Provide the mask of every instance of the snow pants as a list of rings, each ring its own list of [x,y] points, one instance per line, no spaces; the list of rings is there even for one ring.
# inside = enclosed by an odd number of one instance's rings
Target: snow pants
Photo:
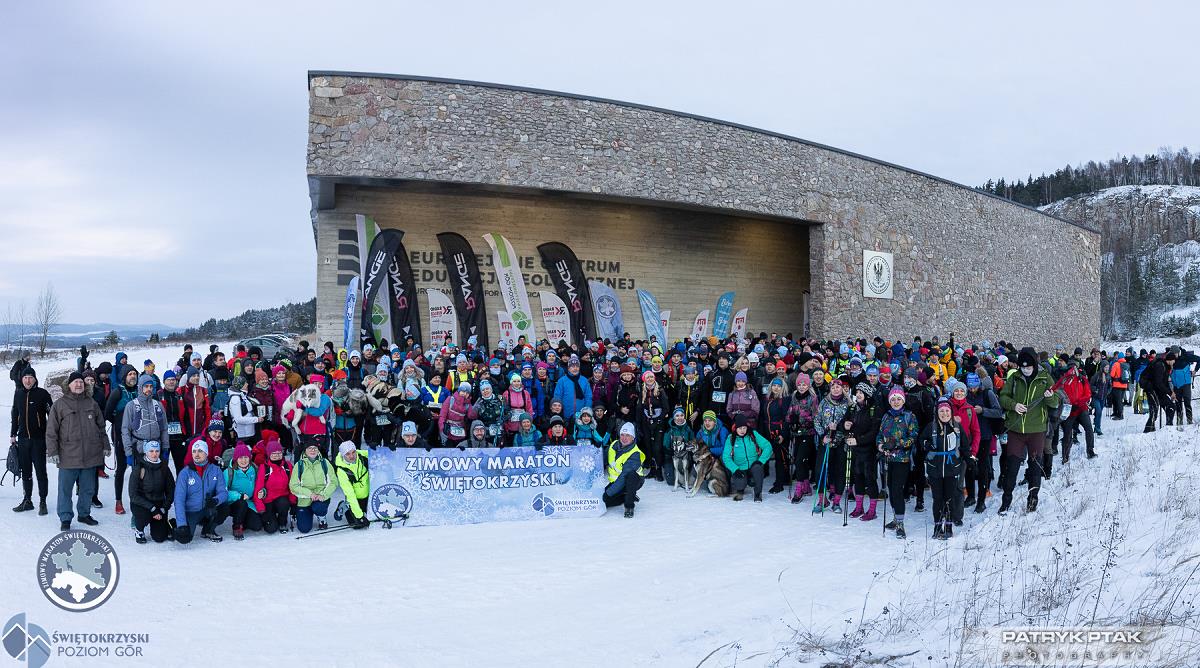
[[[730,477],[732,492],[740,494],[744,492],[749,483],[753,483],[753,490],[756,497],[761,497],[762,493],[764,473],[764,468],[762,462],[754,461],[748,470],[740,470],[732,473]]]
[[[879,492],[877,459],[876,458],[877,452],[872,444],[870,448],[853,447],[852,470],[852,482],[856,495],[866,494],[870,499],[877,499],[882,498]]]
[[[1192,384],[1187,384],[1175,388],[1175,395],[1176,399],[1175,406],[1175,412],[1179,419],[1179,424],[1183,424],[1184,416],[1186,412],[1186,420],[1188,424],[1193,424],[1192,393]]]
[[[301,533],[307,533],[312,530],[315,515],[323,519],[327,515],[329,506],[329,500],[315,501],[306,507],[296,507],[296,520],[297,530]]]
[[[281,527],[286,527],[288,522],[288,516],[292,509],[292,505],[289,497],[285,495],[277,498],[266,504],[265,512],[261,514],[264,533],[270,534],[275,533]]]
[[[214,508],[205,508],[199,511],[184,511],[185,524],[178,524],[179,512],[178,508],[176,514],[177,519],[176,536],[176,541],[181,544],[186,544],[191,542],[198,527],[201,533],[211,533],[228,517],[229,509],[229,504],[221,504]]]
[[[262,518],[257,512],[253,505],[245,499],[239,499],[229,505],[228,515],[232,518],[234,528],[241,527],[247,530],[256,531],[262,530],[263,526]]]
[[[154,542],[159,543],[166,541],[170,531],[169,521],[166,513],[162,513],[162,518],[156,521],[152,517],[152,511],[142,507],[131,504],[130,510],[133,517],[134,527],[139,531],[145,532],[148,526],[150,537]]]
[[[817,452],[814,433],[810,432],[793,434],[793,441],[792,446],[794,470],[794,480],[798,482],[806,480],[815,485],[821,462],[816,459]]]
[[[644,481],[641,475],[634,474],[630,474],[625,476],[623,483],[619,489],[613,489],[616,481],[608,486],[603,495],[603,499],[606,507],[612,507],[623,504],[625,508],[634,508],[636,499],[636,493],[642,486]]]
[[[926,473],[932,492],[932,508],[935,522],[952,521],[961,521],[963,516],[962,472],[963,463],[957,457],[954,464],[926,461]]]
[[[1010,502],[1022,461],[1027,461],[1026,479],[1031,490],[1039,488],[1043,473],[1042,463],[1045,446],[1045,436],[1044,432],[1030,433],[1021,433],[1009,430],[1007,443],[1001,458],[1001,484],[1004,501]]]
[[[1068,418],[1063,424],[1062,459],[1064,463],[1069,461],[1071,451],[1076,439],[1075,431],[1078,426],[1083,428],[1087,454],[1090,456],[1094,454],[1095,437],[1091,415],[1085,410],[1076,416]]]

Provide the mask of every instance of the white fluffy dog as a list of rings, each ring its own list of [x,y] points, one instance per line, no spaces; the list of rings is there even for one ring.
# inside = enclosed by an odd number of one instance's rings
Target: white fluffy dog
[[[284,402],[281,409],[282,416],[292,415],[288,423],[298,433],[300,429],[300,424],[303,417],[305,408],[314,408],[320,405],[321,390],[316,384],[306,384],[295,390],[291,394]],[[321,421],[326,421],[322,415]]]

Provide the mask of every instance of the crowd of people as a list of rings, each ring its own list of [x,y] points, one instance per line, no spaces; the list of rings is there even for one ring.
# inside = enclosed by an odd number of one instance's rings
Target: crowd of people
[[[581,347],[520,340],[492,351],[479,350],[472,337],[461,349],[450,341],[429,351],[413,340],[352,350],[312,347],[305,341],[266,360],[258,347],[221,351],[214,344],[204,356],[189,345],[175,364],[160,375],[150,359],[135,369],[124,353],[93,366],[84,347],[58,401],[43,388],[27,358],[13,365],[12,442],[18,454],[25,498],[13,511],[47,515],[47,460],[59,468],[57,513],[64,532],[75,521],[95,526],[101,480],[112,480],[116,515],[129,514],[136,542],[191,541],[195,534],[220,542],[217,528],[230,519],[235,540],[248,530],[274,534],[328,528],[331,499],[339,488],[345,497],[332,513],[355,529],[368,527],[369,455],[375,448],[471,448],[576,445],[600,448],[609,482],[603,500],[632,518],[646,479],[740,500],[786,491],[794,505],[812,496],[814,512],[840,512],[870,523],[886,501],[894,518],[884,526],[903,539],[905,511],[921,513],[929,490],[936,539],[949,539],[967,507],[982,514],[994,489],[1000,496],[999,514],[1009,512],[1017,485],[1028,486],[1026,511],[1036,512],[1042,479],[1051,477],[1056,458],[1066,464],[1081,439],[1091,459],[1104,419],[1123,420],[1126,405],[1148,415],[1145,430],[1192,419],[1191,384],[1199,357],[1175,346],[1166,351],[1036,350],[1004,341],[963,344],[954,339],[821,341],[763,332],[751,339],[659,341],[596,341]],[[111,474],[104,461],[115,452]]]

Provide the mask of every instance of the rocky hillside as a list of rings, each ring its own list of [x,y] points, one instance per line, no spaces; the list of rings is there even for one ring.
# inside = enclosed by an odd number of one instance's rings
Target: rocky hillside
[[[1179,185],[1135,185],[1109,188],[1060,200],[1041,207],[1045,212],[1092,226],[1102,231],[1101,321],[1106,339],[1139,335],[1188,336],[1200,329],[1200,187]]]

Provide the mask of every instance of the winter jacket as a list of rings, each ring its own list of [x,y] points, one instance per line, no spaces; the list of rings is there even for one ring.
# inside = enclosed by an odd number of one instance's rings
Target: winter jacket
[[[715,369],[707,380],[705,390],[705,399],[701,410],[713,410],[719,416],[726,414],[726,405],[728,401],[728,396],[734,389],[734,381],[736,373],[730,367],[723,369]]]
[[[225,470],[227,497],[227,503],[234,503],[245,496],[252,508],[257,510],[253,503],[258,475],[258,468],[252,461],[246,470],[241,470],[235,462]]]
[[[793,392],[787,415],[787,422],[792,432],[801,434],[814,435],[814,421],[820,407],[820,399],[816,392],[811,390],[801,395],[797,392]]]
[[[818,436],[832,435],[839,430],[844,430],[842,425],[843,419],[851,403],[844,392],[840,398],[835,400],[831,394],[825,397],[821,403],[814,424]]]
[[[230,390],[226,412],[233,421],[233,426],[238,438],[249,440],[253,438],[258,421],[257,406],[255,401],[243,391]],[[308,432],[304,430],[304,422],[301,426],[301,434],[311,433],[324,434],[325,430],[323,424],[319,432]],[[328,400],[328,396],[322,395],[322,406]]]
[[[443,405],[439,417],[439,432],[449,435],[447,424],[462,428],[463,432],[462,438],[465,438],[468,423],[477,417],[469,396],[459,392],[453,392]]]
[[[162,406],[164,410],[167,425],[167,429],[163,431],[162,438],[168,438],[173,424],[177,425],[178,434],[178,438],[183,438],[184,407],[182,401],[182,395],[178,389],[172,392],[168,392],[165,388],[157,394],[157,399]]]
[[[503,425],[506,432],[513,433],[519,430],[520,425],[518,417],[522,412],[536,415],[532,408],[532,399],[530,393],[523,388],[519,393],[511,387],[501,395]]]
[[[719,421],[717,421],[713,430],[705,430],[702,424],[695,432],[695,440],[707,446],[713,456],[720,458],[723,454],[725,446],[729,439],[729,430]]]
[[[881,419],[876,441],[887,462],[910,462],[920,433],[916,417],[910,411],[903,409],[897,410],[889,408]]]
[[[641,468],[645,459],[644,453],[638,447],[635,441],[627,446],[622,444],[618,438],[608,445],[605,458],[607,475],[609,482],[605,489],[604,494],[610,497],[614,497],[624,492],[625,485],[630,476],[636,476],[641,475]]]
[[[693,419],[694,414],[698,420],[703,399],[703,385],[698,376],[690,385],[685,378],[680,379],[675,386],[674,390],[675,406],[683,408],[685,412],[685,416],[689,421]]]
[[[352,515],[360,520],[365,514],[365,500],[369,495],[370,491],[368,469],[368,451],[364,449],[359,449],[354,463],[348,462],[340,452],[334,462],[338,484],[344,494]],[[360,503],[361,498],[364,502]]]
[[[981,434],[979,422],[974,406],[970,404],[966,398],[959,400],[951,398],[950,403],[952,412],[962,429],[966,454],[973,457],[977,456],[981,438]]]
[[[134,455],[134,444],[152,440],[163,442],[168,441],[167,434],[168,426],[165,411],[161,403],[152,397],[147,397],[139,392],[134,399],[127,404],[124,410],[122,418],[122,441],[126,456]]]
[[[880,417],[874,404],[868,399],[865,404],[860,405],[855,402],[853,406],[847,410],[843,420],[851,422],[851,427],[847,432],[847,437],[855,438],[855,445],[851,447],[857,453],[876,450],[876,441],[880,424]]]
[[[759,419],[760,407],[760,401],[758,395],[748,384],[745,389],[739,390],[734,389],[730,392],[725,407],[726,414],[731,423],[739,414],[745,416],[749,425],[752,430],[756,428]]]
[[[735,433],[730,435],[722,454],[722,461],[727,469],[731,474],[740,471],[748,470],[755,461],[766,465],[774,454],[771,444],[759,434],[752,430],[748,430],[746,436],[739,436]]]
[[[81,469],[103,466],[105,450],[109,447],[104,430],[104,421],[99,408],[87,392],[76,395],[68,391],[61,399],[53,403],[48,416],[46,434],[46,451],[48,457],[59,456],[59,469]]]
[[[592,407],[593,394],[590,382],[585,378],[577,374],[565,374],[556,382],[553,398],[561,402],[563,406],[564,415],[576,415],[579,409],[585,406]]]
[[[686,423],[682,425],[676,425],[673,419],[671,420],[667,429],[664,433],[662,439],[662,444],[664,451],[670,455],[676,442],[685,443],[690,443],[693,439],[693,433]]]
[[[536,428],[531,427],[528,431],[519,430],[514,434],[512,446],[517,447],[538,447],[540,450],[540,444],[544,442],[542,435]]]
[[[774,444],[782,441],[778,439],[788,439],[787,418],[790,408],[790,398],[786,396],[778,398],[763,398],[762,403],[761,417],[757,426],[760,433]]]
[[[593,416],[591,423],[586,425],[581,422],[580,418],[582,414],[577,414],[574,420],[572,434],[574,441],[578,444],[588,444],[600,447],[604,444],[606,435],[600,433],[597,428],[597,424]]]
[[[14,396],[11,412],[11,429],[10,436],[32,439],[44,439],[45,437],[49,412],[53,402],[50,393],[36,384],[31,388],[27,390],[23,385],[19,385]]]
[[[967,400],[971,405],[980,407],[982,411],[977,414],[979,420],[981,442],[990,443],[991,438],[1004,429],[1003,423],[1004,417],[1004,412],[995,393],[990,389],[981,387],[975,390],[968,390]]]
[[[961,466],[964,455],[964,440],[961,427],[954,419],[947,423],[936,420],[923,429],[918,446],[925,452],[925,473],[929,478],[940,479],[955,476],[961,471]]]
[[[212,412],[207,390],[198,386],[186,385],[181,392],[181,401],[183,412],[181,424],[183,435],[190,438],[203,432],[212,416]]]
[[[136,396],[136,388],[130,388],[122,383],[110,392],[104,407],[104,418],[110,423],[114,425],[115,433],[119,434],[124,415],[124,411],[128,404],[133,401]]]
[[[1109,374],[1113,388],[1120,390],[1128,389],[1128,385],[1132,378],[1129,362],[1123,358],[1118,358],[1112,362],[1109,368]]]
[[[1070,418],[1076,418],[1085,411],[1090,410],[1091,404],[1091,384],[1074,370],[1064,375],[1055,385],[1054,389],[1061,389],[1071,405]]]
[[[281,497],[288,496],[291,505],[296,505],[297,499],[290,491],[290,479],[293,468],[292,464],[286,460],[281,460],[277,462],[267,460],[257,467],[257,476],[255,482],[253,499],[256,510],[260,513],[265,512],[267,505]]]
[[[1176,388],[1187,386],[1192,384],[1192,366],[1200,361],[1200,357],[1189,351],[1183,350],[1178,356],[1170,373],[1172,386]]]
[[[290,491],[297,499],[296,505],[301,508],[310,507],[313,495],[319,495],[325,500],[329,500],[337,486],[337,478],[333,466],[324,458],[319,456],[313,459],[303,456],[295,463],[292,469],[289,484]]]
[[[162,459],[156,462],[148,462],[144,457],[135,461],[130,474],[129,485],[129,496],[131,505],[153,512],[157,511],[165,515],[174,502],[175,482],[166,461]]]
[[[1159,357],[1149,363],[1143,372],[1139,384],[1146,392],[1154,394],[1159,404],[1164,404],[1169,401],[1172,391],[1169,375],[1164,360]]]
[[[194,462],[189,462],[180,473],[175,488],[174,501],[177,525],[187,526],[187,513],[200,512],[212,502],[219,505],[227,500],[228,494],[225,477],[221,469],[215,463],[209,462],[200,470]]]
[[[999,395],[1001,405],[1006,412],[1005,425],[1009,431],[1024,434],[1045,432],[1049,413],[1060,408],[1060,397],[1056,393],[1046,399],[1043,394],[1052,388],[1053,384],[1050,374],[1043,369],[1038,369],[1032,377],[1027,379],[1019,370],[1010,375]],[[1018,403],[1024,404],[1028,409],[1024,415],[1016,413],[1015,407]]]

